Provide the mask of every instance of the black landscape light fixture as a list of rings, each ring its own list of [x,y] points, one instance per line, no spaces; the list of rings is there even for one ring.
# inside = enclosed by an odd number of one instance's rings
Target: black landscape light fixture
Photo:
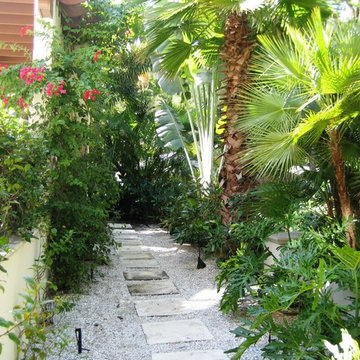
[[[87,351],[91,351],[88,349],[86,349],[82,347],[82,332],[81,328],[75,328],[75,333],[77,344],[78,354],[81,354],[83,350]]]

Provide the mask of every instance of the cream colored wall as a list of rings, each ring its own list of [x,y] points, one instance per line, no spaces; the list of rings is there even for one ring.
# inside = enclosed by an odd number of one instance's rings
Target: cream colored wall
[[[12,320],[12,316],[11,312],[14,306],[22,304],[23,298],[18,294],[26,292],[26,283],[23,277],[31,277],[35,275],[32,267],[41,254],[42,247],[45,241],[45,238],[35,239],[30,243],[22,241],[18,238],[13,238],[10,244],[12,249],[11,253],[7,255],[7,260],[0,264],[7,270],[7,273],[0,272],[0,281],[5,289],[4,293],[0,292],[0,316],[8,320]],[[53,0],[53,18],[41,18],[38,8],[38,0],[34,0],[35,14],[34,28],[35,32],[42,32],[44,29],[42,24],[38,20],[46,21],[50,26],[60,31],[61,27],[60,15],[56,0]],[[34,39],[33,60],[47,59],[50,54],[51,37],[45,39],[35,34]],[[3,345],[3,350],[0,356],[0,360],[16,360],[16,345],[6,337],[1,337],[0,341]],[[0,334],[4,331],[0,328]]]
[[[8,320],[13,321],[11,311],[15,305],[22,305],[23,299],[19,294],[25,292],[26,284],[24,277],[31,277],[35,275],[32,267],[36,260],[40,257],[42,246],[44,243],[44,238],[35,239],[30,243],[22,241],[18,238],[13,237],[9,244],[12,250],[6,257],[8,259],[0,264],[6,269],[7,273],[0,272],[0,281],[6,290],[4,292],[0,292],[0,316]],[[0,341],[3,345],[3,351],[0,357],[1,360],[16,360],[16,347],[14,343],[5,336],[0,338]],[[0,328],[0,333],[3,333],[3,328]]]

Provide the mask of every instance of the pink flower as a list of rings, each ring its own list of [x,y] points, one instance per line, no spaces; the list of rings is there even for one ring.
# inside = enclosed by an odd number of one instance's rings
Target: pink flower
[[[32,26],[27,26],[20,29],[20,36],[23,37],[26,35],[30,35],[31,34]]]
[[[47,95],[48,96],[50,97],[54,95],[55,96],[60,96],[60,94],[66,94],[67,92],[64,88],[65,81],[63,79],[60,83],[60,85],[54,85],[54,84],[50,82],[47,86],[45,91]]]
[[[4,107],[7,107],[9,103],[9,99],[5,97],[4,96],[3,101]]]
[[[61,95],[62,94],[66,94],[66,90],[64,88],[65,81],[63,79],[60,83],[60,87],[59,85],[58,89]]]
[[[44,73],[45,67],[43,66],[39,68],[33,68],[30,66],[26,67],[25,65],[20,71],[20,79],[25,81],[25,84],[31,84],[35,81],[43,82],[41,81],[43,81],[45,77]]]
[[[93,57],[93,61],[96,62],[98,59],[98,57],[101,53],[101,51],[96,51]]]
[[[52,90],[53,84],[50,82],[47,86],[45,91],[47,96],[51,97],[52,95]]]

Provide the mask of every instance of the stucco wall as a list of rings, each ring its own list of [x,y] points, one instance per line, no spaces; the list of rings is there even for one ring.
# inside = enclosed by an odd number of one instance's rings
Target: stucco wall
[[[7,255],[7,259],[0,264],[6,269],[7,273],[0,272],[0,281],[6,290],[4,292],[0,292],[0,316],[8,320],[13,320],[11,312],[15,305],[20,305],[23,303],[23,299],[19,294],[25,292],[26,284],[24,277],[34,277],[34,272],[32,267],[36,260],[40,257],[45,239],[39,236],[39,239],[34,239],[29,243],[15,237],[10,239],[9,247],[13,250]],[[0,341],[3,345],[3,351],[0,357],[0,359],[9,360],[16,360],[16,346],[11,340],[4,336],[0,338]],[[4,332],[2,328],[0,328],[0,333]]]

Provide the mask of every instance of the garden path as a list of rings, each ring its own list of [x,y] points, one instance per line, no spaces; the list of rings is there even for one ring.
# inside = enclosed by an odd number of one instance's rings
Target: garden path
[[[60,359],[123,360],[223,360],[231,358],[223,352],[238,345],[240,341],[229,332],[237,326],[235,318],[222,315],[218,309],[221,294],[216,291],[215,277],[218,271],[214,259],[206,260],[207,266],[203,269],[197,270],[197,250],[191,246],[176,244],[169,234],[162,229],[154,226],[144,226],[134,229],[128,224],[110,224],[114,238],[122,246],[113,250],[111,266],[101,268],[103,275],[96,280],[89,290],[88,294],[81,295],[75,307],[63,320],[69,327],[66,331],[70,336],[74,327],[81,327],[83,335],[83,347],[89,349],[78,355],[75,345],[71,345],[61,354]],[[258,347],[252,347],[242,359],[257,360],[262,358]]]

